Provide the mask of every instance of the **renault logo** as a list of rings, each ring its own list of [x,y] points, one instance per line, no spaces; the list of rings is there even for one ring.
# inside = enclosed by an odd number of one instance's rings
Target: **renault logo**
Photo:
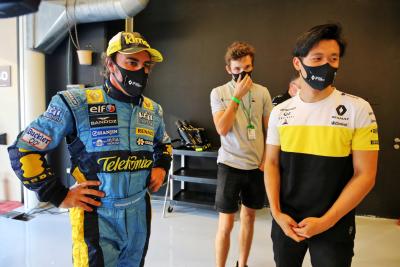
[[[345,106],[343,105],[339,105],[336,109],[337,113],[339,116],[343,116],[346,112],[347,110]]]

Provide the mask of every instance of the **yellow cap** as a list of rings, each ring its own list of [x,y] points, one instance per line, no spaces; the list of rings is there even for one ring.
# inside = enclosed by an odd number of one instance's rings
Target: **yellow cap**
[[[119,52],[124,54],[128,54],[137,53],[141,51],[145,51],[149,52],[152,61],[157,62],[163,62],[163,56],[158,50],[151,48],[147,41],[137,32],[119,32],[109,41],[106,53],[108,57],[109,56],[116,52]]]

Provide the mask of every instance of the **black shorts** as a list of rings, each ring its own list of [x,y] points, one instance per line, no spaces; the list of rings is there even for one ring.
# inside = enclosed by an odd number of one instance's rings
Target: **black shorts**
[[[223,213],[235,213],[238,209],[239,199],[243,205],[249,208],[256,209],[261,209],[266,203],[266,194],[264,182],[263,172],[257,168],[252,170],[241,170],[219,163],[218,168],[217,186],[215,202],[216,211]]]
[[[334,226],[325,232],[298,243],[286,236],[274,219],[272,222],[271,236],[273,244],[274,259],[277,267],[301,267],[303,262],[304,257],[308,248],[310,254],[311,262],[313,267],[350,267],[354,253],[353,251],[354,245],[355,229],[354,216],[350,215],[340,221]]]

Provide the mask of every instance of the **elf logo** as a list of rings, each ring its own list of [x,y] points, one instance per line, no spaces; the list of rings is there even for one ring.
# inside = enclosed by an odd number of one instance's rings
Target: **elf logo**
[[[115,104],[91,104],[93,105],[89,105],[89,114],[93,114],[110,113],[115,113],[116,111],[116,109]]]

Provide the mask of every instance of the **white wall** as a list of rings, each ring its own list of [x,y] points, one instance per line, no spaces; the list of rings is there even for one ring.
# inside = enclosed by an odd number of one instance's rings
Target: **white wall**
[[[9,19],[0,19],[0,36],[2,36],[0,44],[0,66],[11,66],[11,87],[0,87],[0,133],[7,133],[7,144],[10,145],[15,139],[19,132],[19,117],[18,88],[18,57],[17,53],[18,49],[18,43],[17,38],[18,34],[17,27],[17,18],[11,18]],[[0,145],[0,200],[21,200],[21,192],[20,183],[11,168],[9,161],[6,145]]]

